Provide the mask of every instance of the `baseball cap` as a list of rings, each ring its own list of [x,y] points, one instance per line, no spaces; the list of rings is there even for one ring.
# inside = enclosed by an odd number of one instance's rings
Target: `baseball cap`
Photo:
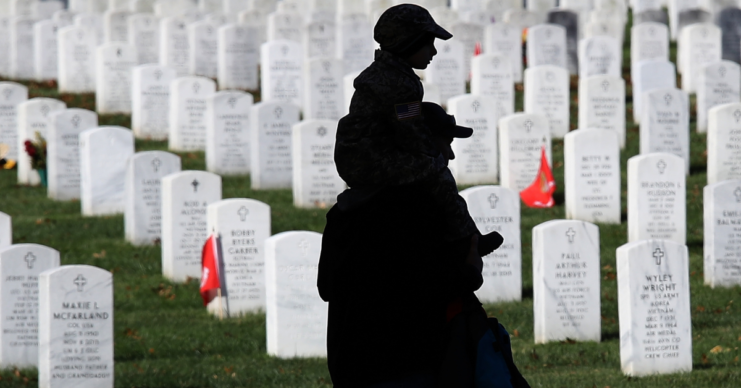
[[[440,105],[430,102],[422,102],[422,113],[424,117],[424,121],[433,134],[438,135],[457,138],[468,138],[474,133],[472,128],[457,125],[454,115],[448,115]]]

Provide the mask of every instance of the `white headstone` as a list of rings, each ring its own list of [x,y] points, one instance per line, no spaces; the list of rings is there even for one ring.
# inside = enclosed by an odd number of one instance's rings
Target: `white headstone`
[[[74,26],[84,27],[92,30],[95,38],[96,46],[105,43],[104,25],[102,13],[104,10],[99,11],[89,11],[92,13],[86,13],[75,15],[74,20]]]
[[[345,74],[357,71],[361,71],[368,67],[374,60],[374,51],[373,28],[365,14],[351,14],[340,17],[336,26],[337,38],[336,42],[337,48],[337,57],[344,59],[344,68]]]
[[[644,93],[644,104],[643,115],[640,126],[640,153],[645,154],[657,152],[664,152],[674,154],[684,159],[686,174],[689,174],[690,159],[689,124],[689,98],[685,92],[677,89],[657,89]]]
[[[709,110],[709,123],[707,137],[707,183],[711,184],[725,180],[736,179],[741,179],[741,103],[733,103],[717,106]]]
[[[329,120],[305,120],[293,126],[292,133],[293,162],[292,167],[293,174],[292,185],[294,206],[304,208],[318,207],[323,208],[329,207],[336,202],[336,198],[346,187],[344,181],[339,177],[334,160],[334,147],[337,129],[337,121]]]
[[[440,97],[443,102],[447,102],[451,98],[466,93],[466,80],[468,75],[465,69],[463,47],[461,43],[451,39],[447,41],[443,41],[436,44],[438,54],[434,57],[432,61],[425,71],[425,80],[430,83],[438,86],[440,90]]]
[[[187,26],[189,53],[189,70],[188,74],[212,78],[216,78],[217,72],[218,50],[217,51],[218,36],[217,32],[218,26],[208,21],[203,20],[191,24]]]
[[[588,128],[597,128],[611,131],[617,134],[621,149],[625,147],[626,140],[625,123],[625,82],[622,77],[606,75],[596,75],[598,76],[584,77],[580,78],[579,83],[578,126],[583,129]]]
[[[34,79],[39,82],[57,79],[57,75],[58,57],[57,52],[58,48],[57,31],[63,24],[59,22],[51,20],[43,20],[34,24],[34,39],[33,43],[34,51]]]
[[[214,81],[204,77],[186,76],[174,79],[170,85],[169,124],[169,150],[183,151],[206,150],[206,121],[205,116],[207,98],[217,89]]]
[[[155,64],[159,62],[159,26],[157,18],[153,14],[147,13],[136,13],[128,17],[128,43],[136,48],[137,58],[138,65],[149,64]]]
[[[203,246],[210,232],[207,228],[207,206],[222,199],[222,185],[220,176],[204,171],[183,171],[168,175],[161,179],[162,217],[161,229],[162,237],[162,270],[165,277],[176,282],[183,282],[190,278],[200,279],[201,273],[201,255]]]
[[[649,239],[659,239],[672,240],[684,245],[686,237],[686,204],[684,160],[675,155],[666,153],[653,153],[631,157],[628,162],[628,240],[632,242]]]
[[[40,273],[46,270],[58,267],[60,263],[60,256],[58,251],[42,245],[34,244],[20,244],[4,247],[0,243],[0,276],[3,280],[0,284],[0,313],[4,317],[0,322],[0,363],[5,366],[14,366],[20,368],[38,367],[39,340],[38,336],[39,324],[39,286],[38,277]]]
[[[12,245],[12,221],[10,216],[0,211],[0,250],[1,250]]]
[[[564,137],[564,165],[565,187],[566,218],[599,223],[621,224],[621,191],[620,152],[618,136],[615,132],[601,129],[580,129],[569,133]]]
[[[580,341],[590,341],[601,342],[600,280],[600,243],[599,228],[595,225],[587,222],[571,220],[551,220],[534,227],[532,232],[533,268],[534,343],[544,343],[569,339]]]
[[[225,291],[222,297],[222,306],[231,318],[245,313],[265,310],[265,241],[271,236],[271,219],[270,206],[262,202],[251,199],[227,199],[208,205],[208,230],[217,233],[220,237],[223,268],[221,273],[222,287]],[[209,305],[209,310],[218,312],[218,300],[214,299]]]
[[[423,89],[424,91],[423,102],[432,102],[439,105],[444,105],[442,100],[440,96],[440,90],[438,85],[429,83],[429,82],[422,81]]]
[[[617,39],[607,36],[596,36],[580,40],[579,45],[579,77],[586,77],[596,75],[610,75],[620,77],[622,66],[622,48]]]
[[[484,280],[482,287],[476,292],[477,297],[484,303],[492,303],[504,301],[520,301],[522,297],[522,262],[520,227],[520,200],[518,192],[499,186],[475,186],[459,192],[466,202],[470,213],[479,231],[484,235],[495,231],[501,234],[505,241],[497,250],[486,256],[482,257],[483,265],[482,275]]]
[[[326,351],[327,304],[321,300],[316,287],[322,236],[316,232],[293,231],[276,234],[265,241],[265,258],[267,349],[269,355],[285,358],[302,357],[325,357]]]
[[[222,175],[247,175],[250,171],[250,156],[251,122],[250,118],[253,102],[253,95],[239,91],[221,91],[207,96],[205,117],[206,131],[206,165],[208,171]]]
[[[61,1],[53,0],[47,0],[43,1],[36,1],[30,2],[32,6],[32,15],[35,19],[39,20],[43,20],[51,18],[55,12],[65,8],[65,3]]]
[[[288,102],[301,107],[303,96],[303,56],[301,44],[293,41],[285,40],[278,40],[265,43],[261,46],[261,89],[263,101],[277,101]]]
[[[251,189],[264,189],[287,188],[291,187],[293,177],[292,166],[292,126],[299,122],[299,108],[291,103],[273,102],[262,102],[253,106],[251,114],[251,128],[252,136],[250,141],[251,169]]]
[[[689,261],[687,247],[669,240],[648,240],[628,243],[617,249],[618,302],[620,333],[620,354],[623,373],[634,376],[687,372],[692,371],[692,337],[690,305]]]
[[[686,27],[682,30],[677,57],[677,61],[679,65],[679,69],[682,74],[682,90],[691,93],[696,91],[696,83],[703,65],[720,61],[722,57],[721,32],[720,28],[711,23],[698,23]]]
[[[566,31],[563,26],[555,24],[541,24],[528,28],[527,50],[528,68],[545,65],[557,66],[562,68],[567,69]]]
[[[344,74],[343,67],[343,60],[331,58],[315,58],[308,61],[304,69],[304,99],[305,103],[303,115],[304,119],[318,119],[339,120],[343,115],[343,78]]]
[[[81,195],[80,182],[81,178],[80,171],[79,134],[84,131],[98,126],[98,118],[96,113],[83,109],[72,108],[51,113],[50,125],[47,129],[47,159],[48,193],[49,198],[56,200],[64,200],[79,199]]]
[[[256,37],[257,39],[257,43],[261,45],[267,41],[267,13],[257,10],[248,10],[239,13],[238,22],[243,25],[256,29],[257,33]]]
[[[591,20],[586,23],[584,34],[585,38],[589,38],[599,36],[608,36],[613,38],[618,41],[618,44],[622,51],[623,42],[624,26],[623,21],[611,18],[606,20],[602,19],[598,20]]]
[[[33,47],[34,31],[33,26],[36,20],[30,17],[17,17],[10,20],[10,31],[9,38],[10,42],[9,52],[2,55],[9,55],[10,67],[10,76],[14,79],[24,79],[29,80],[34,78],[34,52]]]
[[[569,91],[570,77],[567,68],[550,65],[531,67],[525,70],[525,81],[524,104],[526,113],[543,115],[549,120],[549,124],[551,136],[555,138],[563,138],[570,128]]]
[[[5,53],[9,53],[10,47],[10,21],[11,17],[7,16],[0,16],[0,48],[1,52]],[[5,77],[10,77],[10,60],[9,55],[0,55],[0,76]]]
[[[187,24],[185,18],[173,17],[169,17],[160,20],[159,31],[159,65],[172,67],[176,71],[177,77],[188,75],[189,47],[188,35],[186,26]]]
[[[131,14],[125,10],[108,10],[103,14],[104,36],[104,40],[106,43],[115,42],[128,42],[128,23],[127,19]]]
[[[713,288],[718,287],[731,287],[741,284],[741,242],[738,238],[738,225],[741,225],[741,184],[741,180],[726,180],[705,186],[703,193],[704,217],[704,282]]]
[[[58,31],[58,78],[59,92],[64,93],[86,93],[95,91],[95,83],[96,77],[95,73],[96,67],[95,55],[96,55],[97,40],[95,31],[86,27],[76,26],[68,26]]]
[[[111,273],[103,269],[86,265],[69,265],[43,271],[39,276],[39,386],[53,388],[59,387],[112,388],[114,384],[114,327],[113,279]]]
[[[642,97],[644,93],[655,89],[676,88],[676,73],[674,63],[667,61],[642,61],[637,64],[638,69],[634,72],[632,93],[633,101],[633,116],[634,122],[639,123],[642,115],[643,107]]]
[[[96,111],[102,114],[130,114],[132,107],[132,69],[137,65],[136,48],[123,42],[112,42],[99,46],[96,50]]]
[[[25,148],[19,147],[18,130],[18,104],[25,102],[28,98],[28,87],[14,82],[0,82],[0,143],[8,145],[8,152],[4,157],[12,160],[18,160],[21,154],[25,154]]]
[[[333,19],[332,21],[317,21],[307,24],[305,33],[303,36],[303,42],[306,58],[311,59],[318,57],[335,57],[337,52],[337,42],[336,25]]]
[[[484,25],[476,23],[471,23],[460,21],[450,26],[449,32],[454,35],[454,39],[463,44],[463,50],[464,66],[466,77],[470,76],[471,66],[471,59],[474,57],[477,44],[480,47],[484,40]]]
[[[68,26],[74,24],[74,18],[76,14],[72,11],[68,9],[62,9],[54,12],[51,19],[57,22],[62,26]]]
[[[724,60],[703,66],[700,71],[696,87],[697,95],[697,118],[696,129],[698,133],[707,132],[708,124],[708,111],[712,108],[719,105],[730,103],[741,102],[741,66],[735,62]]]
[[[138,138],[146,139],[163,140],[167,138],[169,127],[170,83],[176,78],[175,69],[155,64],[147,64],[134,67],[132,71],[132,112],[131,119],[134,135]]]
[[[631,67],[634,68],[640,61],[669,61],[669,43],[668,28],[664,23],[649,22],[644,22],[631,27],[631,44],[630,49]]]
[[[496,108],[496,117],[503,117],[514,113],[515,97],[515,92],[510,60],[500,54],[483,54],[472,58],[471,94],[489,97],[495,102]]]
[[[80,150],[81,199],[82,215],[87,216],[94,216],[124,213],[125,205],[125,176],[127,159],[134,154],[134,140],[132,132],[127,128],[112,126],[106,126],[86,130],[79,135]]]
[[[156,240],[161,240],[161,212],[162,208],[161,187],[163,177],[181,171],[181,162],[179,156],[163,151],[147,151],[134,154],[127,162],[125,184],[125,201],[124,220],[126,240],[135,245],[154,245]]]
[[[498,151],[496,146],[498,142],[497,125],[499,117],[497,103],[492,97],[478,96],[467,94],[449,99],[447,103],[448,113],[455,116],[457,125],[473,128],[473,136],[467,139],[458,139],[451,144],[456,158],[449,161],[449,167],[458,184],[475,184],[494,183],[498,182]]]
[[[507,23],[499,23],[486,26],[483,47],[484,54],[497,54],[503,56],[509,60],[514,82],[522,83],[522,73],[523,69],[522,56],[522,35],[519,26]]]
[[[278,11],[272,13],[267,16],[267,38],[268,42],[282,40],[287,40],[299,43],[302,41],[302,36],[304,33],[304,16],[298,13],[290,11]]]
[[[242,24],[227,24],[218,29],[218,57],[217,70],[219,89],[238,89],[257,90],[259,86],[258,74],[259,54],[259,42],[256,29]]]
[[[29,140],[36,141],[35,132],[47,139],[47,128],[51,125],[50,118],[52,113],[60,110],[67,109],[65,103],[55,99],[38,97],[21,103],[17,105],[18,119],[17,123],[18,133],[18,139],[17,146],[20,151],[17,162],[18,184],[38,185],[40,182],[40,178],[37,172],[31,168],[31,160],[24,150],[24,141]]]
[[[551,137],[547,119],[542,115],[517,113],[500,119],[499,124],[499,153],[500,157],[501,185],[518,193],[532,184],[537,176],[541,161],[542,147],[545,147],[549,165],[552,166],[551,157]]]

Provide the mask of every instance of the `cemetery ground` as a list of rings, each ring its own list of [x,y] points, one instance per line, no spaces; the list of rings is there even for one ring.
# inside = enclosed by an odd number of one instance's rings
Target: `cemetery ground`
[[[265,314],[253,314],[221,321],[207,313],[202,304],[196,279],[180,284],[170,282],[161,275],[160,246],[135,247],[124,241],[123,216],[81,217],[79,201],[57,202],[47,199],[44,188],[17,186],[15,171],[1,171],[0,179],[0,209],[13,216],[14,243],[39,243],[61,251],[61,264],[89,264],[111,271],[114,277],[115,385],[119,387],[312,387],[332,386],[324,359],[277,359],[266,355]],[[615,249],[627,242],[627,175],[626,160],[638,153],[638,128],[632,121],[630,98],[627,102],[627,146],[621,156],[623,223],[619,225],[600,224],[602,343],[565,341],[535,346],[533,339],[533,321],[531,229],[548,220],[565,218],[563,171],[563,142],[557,139],[553,144],[554,173],[558,187],[556,194],[557,206],[550,209],[522,209],[523,301],[485,305],[487,312],[500,320],[510,332],[515,361],[532,387],[741,387],[741,287],[711,289],[703,285],[702,257],[703,253],[702,188],[706,185],[705,135],[695,133],[693,119],[691,139],[691,174],[687,180],[687,243],[690,255],[693,373],[633,378],[625,377],[620,369]],[[323,231],[327,209],[304,210],[293,207],[290,190],[252,191],[248,177],[223,177],[223,198],[255,198],[272,206],[272,234],[293,230]],[[58,95],[55,85],[28,83],[30,97],[46,96],[62,99],[69,106],[94,110],[94,95]],[[37,387],[37,370],[0,370],[0,387]],[[184,170],[205,170],[204,154],[200,152],[180,153]],[[121,115],[100,115],[100,125],[120,125],[130,128],[130,117]],[[166,142],[136,140],[136,150],[167,150]],[[571,129],[576,127],[576,79],[571,80]],[[517,86],[516,109],[522,111],[522,88]],[[629,53],[626,49],[623,75],[629,80]],[[624,47],[630,47],[628,33]]]

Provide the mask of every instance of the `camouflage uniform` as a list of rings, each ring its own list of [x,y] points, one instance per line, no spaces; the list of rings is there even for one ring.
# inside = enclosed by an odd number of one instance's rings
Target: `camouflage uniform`
[[[335,162],[340,175],[353,190],[373,190],[381,187],[416,183],[422,184],[442,210],[448,227],[447,236],[453,241],[479,233],[470,215],[465,202],[458,194],[456,183],[442,156],[432,141],[430,131],[424,124],[421,111],[412,117],[399,119],[399,108],[413,110],[415,103],[421,103],[424,91],[420,81],[409,64],[393,53],[383,50],[376,50],[375,61],[354,80],[355,93],[352,98],[348,115],[339,121],[335,150]],[[424,27],[434,22],[428,12],[421,7],[404,5],[403,12],[394,16],[414,20],[407,23],[396,23],[399,27],[415,33],[414,22]],[[375,37],[382,47],[391,40],[393,44],[410,37],[410,32],[391,29],[379,30],[383,15],[376,27]]]

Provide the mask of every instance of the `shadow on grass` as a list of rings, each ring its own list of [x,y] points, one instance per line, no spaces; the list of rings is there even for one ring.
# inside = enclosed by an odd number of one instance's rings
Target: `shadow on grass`
[[[533,299],[533,288],[531,287],[523,287],[522,294],[522,299]]]
[[[608,332],[606,333],[602,333],[601,340],[603,342],[605,342],[611,340],[619,340],[620,336],[619,332]]]

